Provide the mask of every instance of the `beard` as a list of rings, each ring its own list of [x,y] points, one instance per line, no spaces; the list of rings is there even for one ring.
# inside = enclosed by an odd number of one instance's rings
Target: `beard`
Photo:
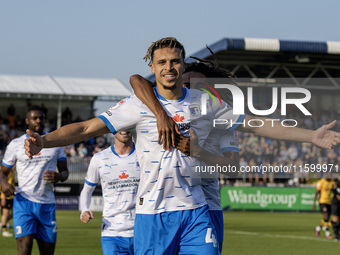
[[[161,84],[164,90],[168,90],[173,91],[177,88],[176,84],[171,85],[167,85]]]

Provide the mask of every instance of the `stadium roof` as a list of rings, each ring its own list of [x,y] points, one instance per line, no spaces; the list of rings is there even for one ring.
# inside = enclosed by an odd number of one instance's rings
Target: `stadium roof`
[[[266,86],[266,79],[272,81],[273,78],[288,78],[288,85],[303,86],[309,85],[314,82],[311,86],[316,89],[340,89],[340,42],[331,41],[321,42],[299,41],[293,41],[273,39],[249,38],[238,39],[228,38],[224,38],[208,46],[215,53],[215,59],[206,47],[191,55],[192,56],[200,59],[214,61],[216,59],[219,65],[227,68],[235,74],[239,78],[248,78],[252,81],[252,86]],[[188,63],[198,61],[188,56],[185,60]],[[322,78],[322,84],[319,84],[311,78]],[[153,74],[147,78],[154,81]]]
[[[74,78],[57,77],[47,76],[26,76],[4,75],[0,75],[0,97],[4,98],[40,98],[70,100],[117,100],[131,95],[132,93],[123,83],[116,79],[96,79]]]

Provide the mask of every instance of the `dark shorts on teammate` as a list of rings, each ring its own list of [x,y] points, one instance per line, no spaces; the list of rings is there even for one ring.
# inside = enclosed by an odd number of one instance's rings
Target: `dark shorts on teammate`
[[[319,204],[321,214],[322,213],[331,213],[331,205],[329,204]]]
[[[13,199],[6,199],[6,205],[3,207],[1,208],[7,208],[5,209],[11,210],[13,207]]]
[[[340,202],[336,202],[332,201],[331,210],[331,214],[334,215],[340,215]]]

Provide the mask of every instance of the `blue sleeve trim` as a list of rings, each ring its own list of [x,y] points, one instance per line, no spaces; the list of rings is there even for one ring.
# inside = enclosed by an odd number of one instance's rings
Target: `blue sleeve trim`
[[[5,164],[2,160],[1,164],[6,167],[10,168],[14,166],[15,165],[9,165]]]
[[[110,131],[111,133],[115,135],[117,132],[113,126],[112,125],[107,118],[102,115],[98,116],[98,118],[99,118],[103,121]]]
[[[57,160],[58,161],[66,161],[68,159],[66,157],[62,157]]]
[[[221,149],[222,153],[226,152],[230,152],[230,151],[239,153],[239,148],[233,147],[224,147],[222,148]]]
[[[88,186],[92,186],[92,187],[97,185],[97,183],[92,183],[88,181],[85,179],[85,184],[90,185]]]
[[[230,132],[236,129],[240,124],[239,123],[243,121],[245,117],[245,114],[242,115],[241,114],[236,122],[239,124],[235,124],[229,129],[227,130]]]

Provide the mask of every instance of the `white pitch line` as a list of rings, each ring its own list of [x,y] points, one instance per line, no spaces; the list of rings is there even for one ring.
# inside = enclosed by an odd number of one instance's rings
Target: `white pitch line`
[[[236,231],[230,230],[225,230],[225,232],[233,234],[244,235],[260,236],[265,237],[284,238],[293,239],[308,240],[326,242],[335,242],[335,240],[333,239],[328,239],[320,237],[321,238],[314,237],[300,236],[290,235],[272,234],[268,234],[257,232]]]

